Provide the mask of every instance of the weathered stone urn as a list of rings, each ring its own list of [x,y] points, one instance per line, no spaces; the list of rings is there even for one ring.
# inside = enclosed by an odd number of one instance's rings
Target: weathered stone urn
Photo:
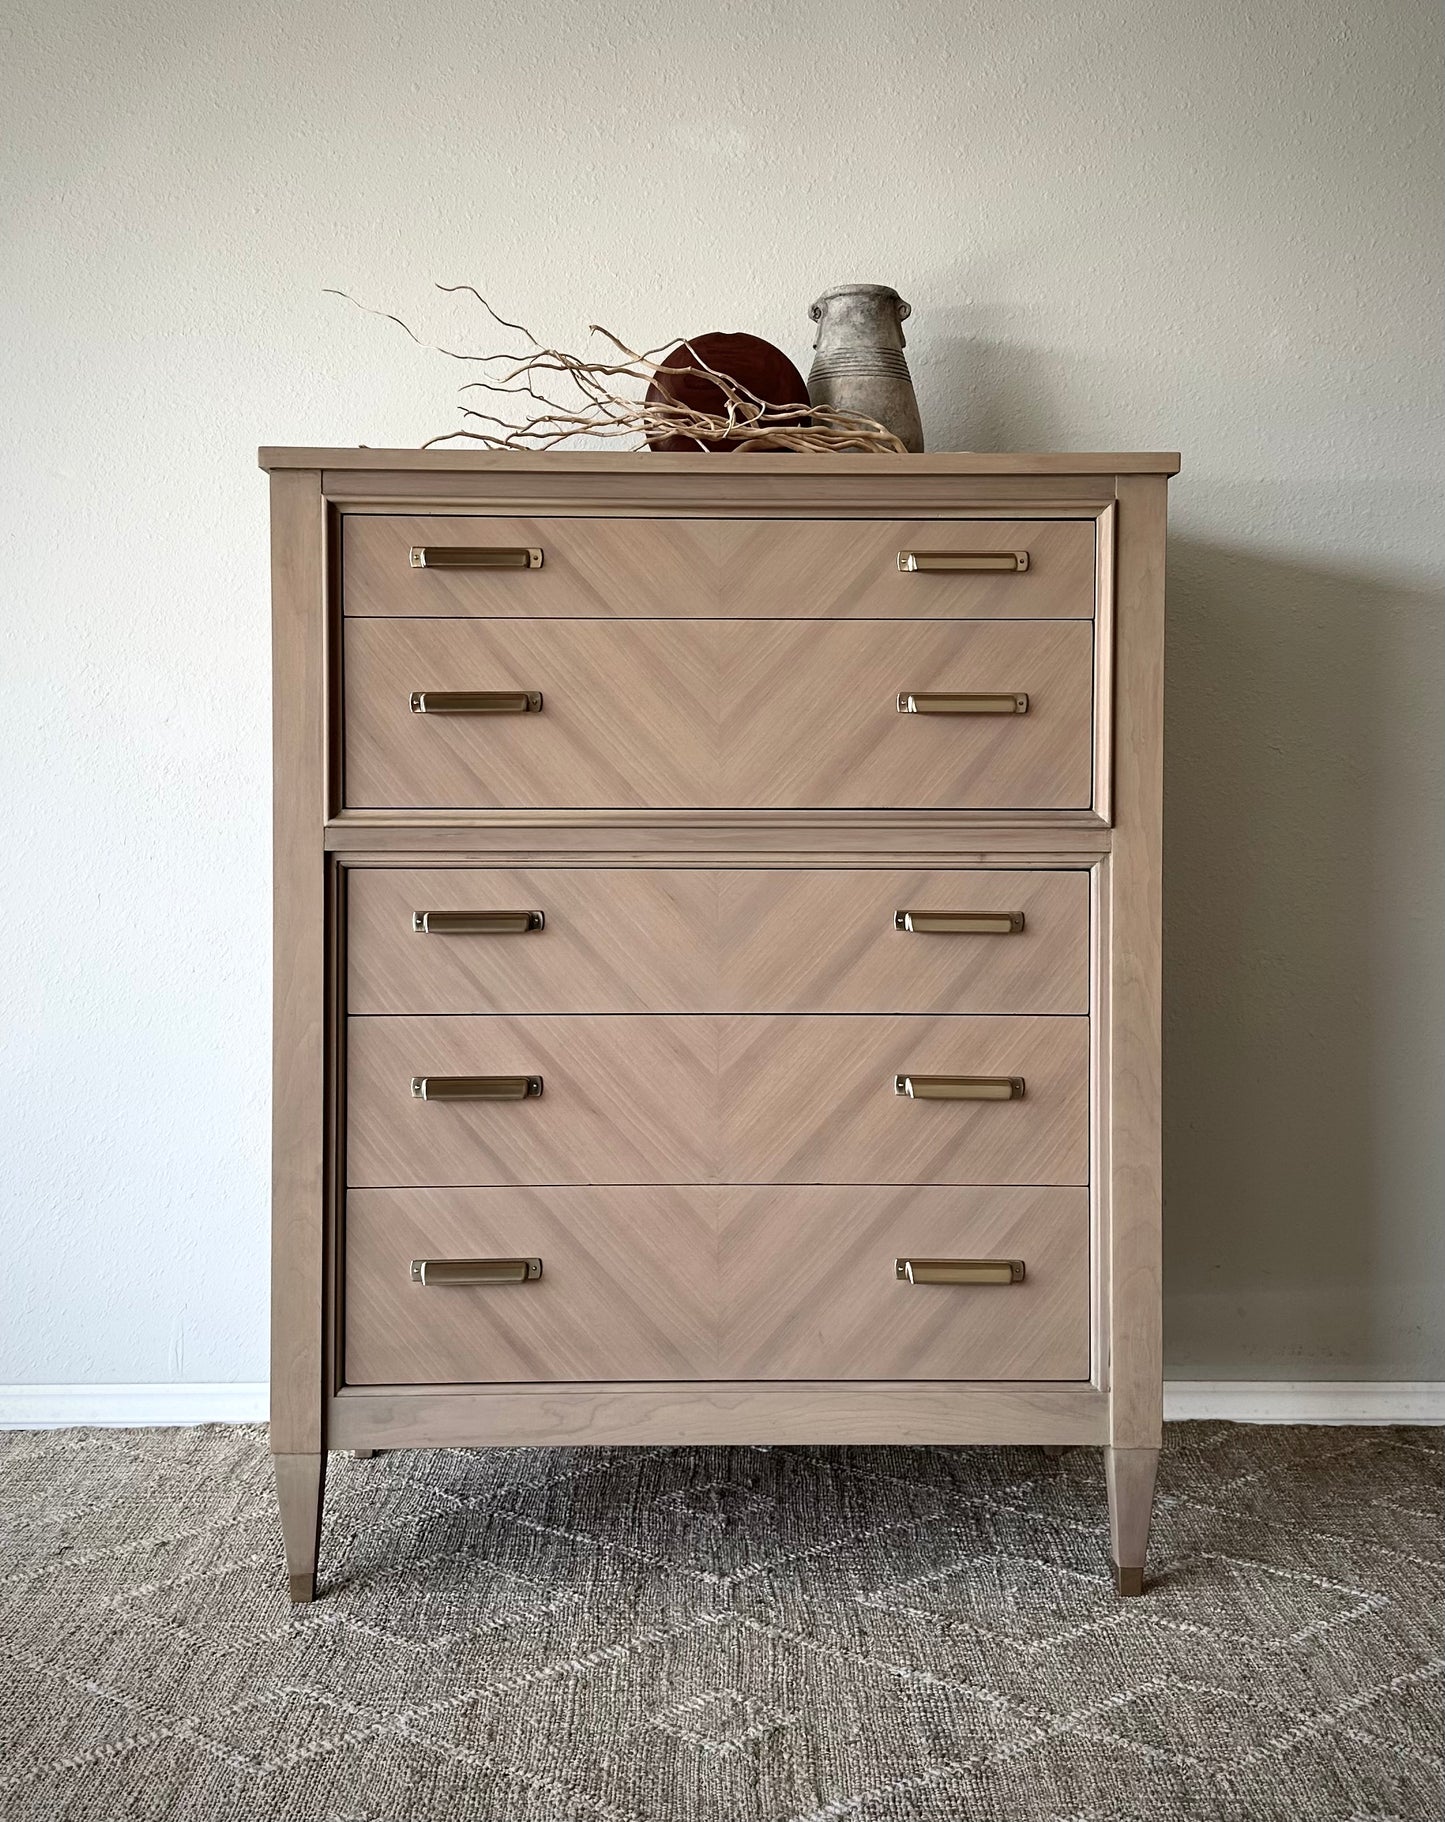
[[[924,442],[918,406],[905,356],[902,324],[912,309],[891,286],[851,283],[829,289],[810,307],[809,316],[818,326],[814,360],[807,380],[810,402],[871,417],[898,436],[910,452],[923,452]]]

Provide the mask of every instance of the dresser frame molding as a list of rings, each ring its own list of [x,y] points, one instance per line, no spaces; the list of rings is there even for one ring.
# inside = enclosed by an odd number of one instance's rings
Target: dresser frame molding
[[[271,1434],[292,1598],[313,1598],[327,1450],[479,1445],[846,1443],[1099,1445],[1105,1449],[1112,1557],[1120,1593],[1140,1591],[1162,1419],[1160,1263],[1160,969],[1164,561],[1167,480],[1180,466],[1177,454],[724,457],[262,448],[260,465],[270,473],[273,623],[274,913]],[[345,1176],[345,889],[351,866],[488,866],[1081,868],[1090,872],[1090,1379],[1069,1383],[827,1381],[347,1387],[341,1375],[339,1273]],[[395,511],[545,517],[867,518],[1078,517],[1096,522],[1093,808],[1063,812],[554,810],[397,813],[342,809],[339,551],[342,514]]]

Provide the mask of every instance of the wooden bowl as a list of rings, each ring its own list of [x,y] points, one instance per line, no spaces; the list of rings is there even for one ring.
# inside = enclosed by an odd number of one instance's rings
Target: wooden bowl
[[[704,374],[679,371],[704,365],[726,375],[772,406],[793,407],[808,405],[807,385],[786,354],[761,338],[745,333],[709,332],[681,343],[664,357],[645,397],[649,403],[670,402],[695,410],[719,414],[726,408],[722,389]],[[659,452],[713,451],[730,453],[749,446],[725,439],[706,439],[672,435],[649,434],[648,447]],[[806,415],[788,421],[805,426]]]

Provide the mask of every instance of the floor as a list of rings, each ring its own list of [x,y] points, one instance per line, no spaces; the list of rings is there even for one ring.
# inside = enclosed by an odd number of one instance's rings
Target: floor
[[[1277,1429],[1197,1424],[1172,1426],[1162,1467],[1149,1592],[1120,1603],[1105,1579],[1103,1469],[1094,1450],[721,1449],[410,1452],[331,1463],[321,1599],[297,1611],[287,1604],[263,1430],[67,1431],[0,1435],[0,1818],[202,1822],[910,1822],[1425,1822],[1442,1814],[1442,1434],[1431,1430]]]

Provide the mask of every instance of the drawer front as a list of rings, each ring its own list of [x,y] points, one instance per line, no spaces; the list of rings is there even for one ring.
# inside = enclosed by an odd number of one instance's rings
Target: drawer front
[[[347,874],[349,1009],[356,1014],[591,1012],[942,1012],[1082,1014],[1087,1011],[1088,876],[1076,871],[739,869],[572,869],[544,868],[351,868]],[[447,915],[536,913],[540,929],[447,928]],[[981,918],[974,928],[935,928],[963,914]],[[902,913],[914,929],[896,927]],[[418,917],[436,927],[417,931]]]
[[[342,521],[342,598],[344,614],[357,617],[528,618],[676,618],[711,613],[718,565],[718,522],[705,520],[567,519],[349,514]],[[449,568],[441,565],[471,551],[471,562],[516,564],[528,551],[541,553],[537,567]],[[412,551],[425,550],[432,562],[414,565]]]
[[[351,1384],[383,1384],[694,1378],[710,1376],[716,1359],[715,1213],[706,1190],[550,1189],[364,1191],[348,1194],[345,1223],[344,1377]],[[474,1285],[415,1281],[413,1260],[507,1260],[541,1259],[540,1278]]]
[[[1087,1180],[1088,1024],[1087,1018],[836,1016],[723,1019],[719,1078],[726,1181],[742,1183],[1021,1184],[1085,1184]],[[1023,1079],[1022,1099],[925,1101],[896,1092],[895,1078],[899,1075]]]
[[[739,521],[722,526],[718,612],[742,617],[842,619],[1076,618],[1093,616],[1095,596],[1095,526],[1091,520],[926,520],[922,521]]]
[[[356,617],[897,619],[1089,617],[1094,613],[1095,527],[1091,520],[768,521],[556,519],[351,514],[342,521],[342,596],[345,614]]]
[[[1088,1021],[1084,1018],[879,1016],[499,1017],[353,1017],[348,1024],[348,1181],[355,1187],[577,1183],[989,1183],[1084,1184],[1087,1180]],[[898,1075],[921,1076],[1023,1079],[1022,1099],[931,1100],[896,1092]],[[439,1099],[448,1078],[542,1078],[541,1096],[508,1101]],[[412,1093],[416,1078],[428,1078],[427,1099]]]
[[[765,1186],[719,1192],[720,1332],[724,1378],[1081,1380],[1089,1377],[1089,1199],[1085,1189],[787,1188]],[[896,1271],[898,1258],[1023,1265],[1022,1281],[987,1284],[911,1282]]]
[[[345,631],[345,802],[358,809],[566,808],[845,808],[1084,809],[1092,802],[1093,633],[1089,621],[851,623],[354,619]],[[411,706],[415,693],[498,691],[540,693],[541,712],[490,714],[416,713]],[[1028,697],[1025,713],[903,713],[900,696]]]
[[[419,869],[351,868],[347,875],[348,1007],[354,1014],[704,1011],[716,1009],[719,959],[716,941],[719,875],[709,870],[550,869],[545,868]],[[417,913],[524,909],[542,914],[542,928],[521,934],[415,932]]]
[[[587,1188],[362,1190],[349,1193],[345,1220],[344,1378],[352,1385],[716,1379],[1085,1379],[1089,1371],[1089,1212],[1084,1189],[934,1189],[849,1187]],[[897,1271],[898,1258],[914,1259],[916,1276],[927,1276],[926,1259],[1023,1265],[1022,1281],[985,1284],[911,1282]],[[510,1281],[445,1282],[506,1273]]]
[[[1089,879],[1085,871],[857,870],[758,870],[721,872],[718,893],[722,986],[718,1010],[740,1012],[1085,1014],[1088,1008]],[[964,929],[936,927],[971,915],[975,921]]]
[[[717,1027],[709,1018],[502,1017],[352,1018],[348,1021],[348,1182],[356,1187],[603,1183],[700,1183],[716,1178]],[[417,1099],[410,1088],[414,1077],[541,1076],[541,1096],[501,1102]]]

